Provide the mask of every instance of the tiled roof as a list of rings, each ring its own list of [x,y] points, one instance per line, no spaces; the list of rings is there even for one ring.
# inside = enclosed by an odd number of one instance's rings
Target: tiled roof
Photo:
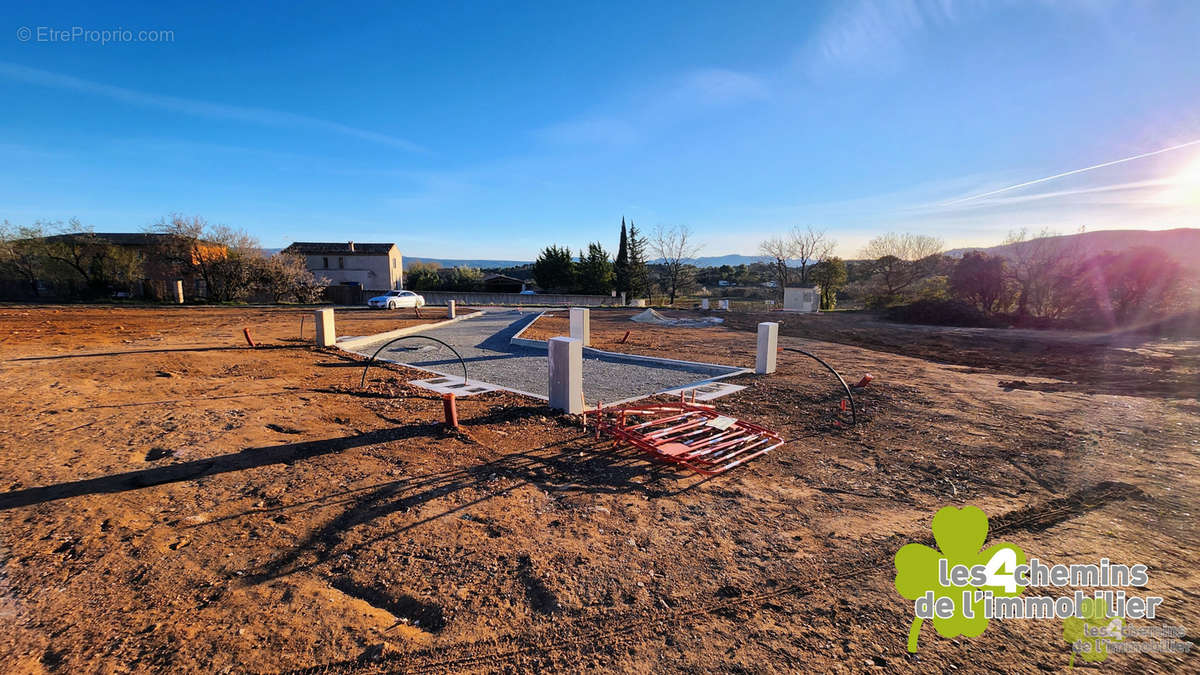
[[[325,242],[295,242],[283,251],[303,255],[388,255],[395,245],[391,243]]]

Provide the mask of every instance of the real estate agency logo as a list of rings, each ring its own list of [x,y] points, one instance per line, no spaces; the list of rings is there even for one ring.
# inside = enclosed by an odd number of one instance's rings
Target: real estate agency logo
[[[919,632],[925,620],[931,620],[939,636],[975,638],[985,632],[991,620],[1062,620],[1064,640],[1069,644],[1071,665],[1078,653],[1087,661],[1103,661],[1110,652],[1190,651],[1191,643],[1180,639],[1186,633],[1179,627],[1169,627],[1163,639],[1131,645],[1125,641],[1127,619],[1153,619],[1164,598],[1157,596],[1137,596],[1124,589],[1145,587],[1150,581],[1146,564],[1125,565],[1102,559],[1096,564],[1048,565],[1036,558],[1028,559],[1021,547],[1004,541],[983,549],[990,528],[984,511],[971,505],[960,509],[949,505],[935,513],[931,527],[937,549],[916,542],[905,545],[895,554],[895,586],[900,595],[913,602],[914,615],[906,644],[910,653],[917,652]],[[1067,587],[1095,589],[1090,595],[1082,589],[1066,595],[1024,595],[1026,588],[1058,588]]]

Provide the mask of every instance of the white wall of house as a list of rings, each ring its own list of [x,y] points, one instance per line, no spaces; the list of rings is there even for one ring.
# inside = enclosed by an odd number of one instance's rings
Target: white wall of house
[[[317,277],[325,277],[335,284],[350,283],[358,283],[365,289],[378,290],[403,288],[403,268],[402,257],[398,250],[393,248],[389,255],[371,255],[348,253],[306,256],[306,263],[310,271]]]

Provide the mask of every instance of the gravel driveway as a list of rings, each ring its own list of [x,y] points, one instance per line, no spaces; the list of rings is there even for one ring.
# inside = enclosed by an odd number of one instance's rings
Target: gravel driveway
[[[544,398],[548,396],[548,361],[545,349],[510,346],[510,338],[538,317],[539,311],[491,310],[481,316],[420,332],[453,345],[466,363],[469,379]],[[583,363],[583,384],[585,400],[591,405],[598,401],[613,402],[642,397],[717,377],[740,372],[740,368],[719,365],[652,362],[619,355],[599,354],[585,348]],[[379,354],[378,359],[409,365],[440,374],[461,376],[462,370],[457,358],[444,347],[430,341],[415,339],[398,342]],[[370,356],[387,341],[381,340],[353,349],[355,353]]]

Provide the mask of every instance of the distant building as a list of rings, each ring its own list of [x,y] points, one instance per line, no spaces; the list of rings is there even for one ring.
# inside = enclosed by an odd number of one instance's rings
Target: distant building
[[[808,287],[784,287],[784,310],[800,312],[818,312],[820,308],[820,287],[810,286]]]
[[[356,243],[351,241],[334,243],[314,242],[296,242],[282,251],[303,257],[309,270],[318,278],[325,277],[335,284],[356,285],[367,290],[403,289],[403,266],[402,257],[396,245],[391,243]]]
[[[517,278],[501,274],[493,274],[484,275],[481,283],[484,291],[498,293],[519,293],[526,290],[527,282]]]
[[[167,251],[186,251],[192,258],[192,265],[198,264],[198,257],[210,262],[228,257],[228,248],[221,244],[204,241],[191,242],[174,234],[164,233],[126,233],[78,232],[46,236],[45,241],[49,243],[74,243],[85,248],[93,242],[101,242],[133,252],[141,257],[142,279],[129,290],[128,295],[158,299],[166,299],[171,293],[170,289],[175,280],[182,280],[188,297],[207,297],[204,280],[187,268],[181,270],[177,264],[166,255]]]

